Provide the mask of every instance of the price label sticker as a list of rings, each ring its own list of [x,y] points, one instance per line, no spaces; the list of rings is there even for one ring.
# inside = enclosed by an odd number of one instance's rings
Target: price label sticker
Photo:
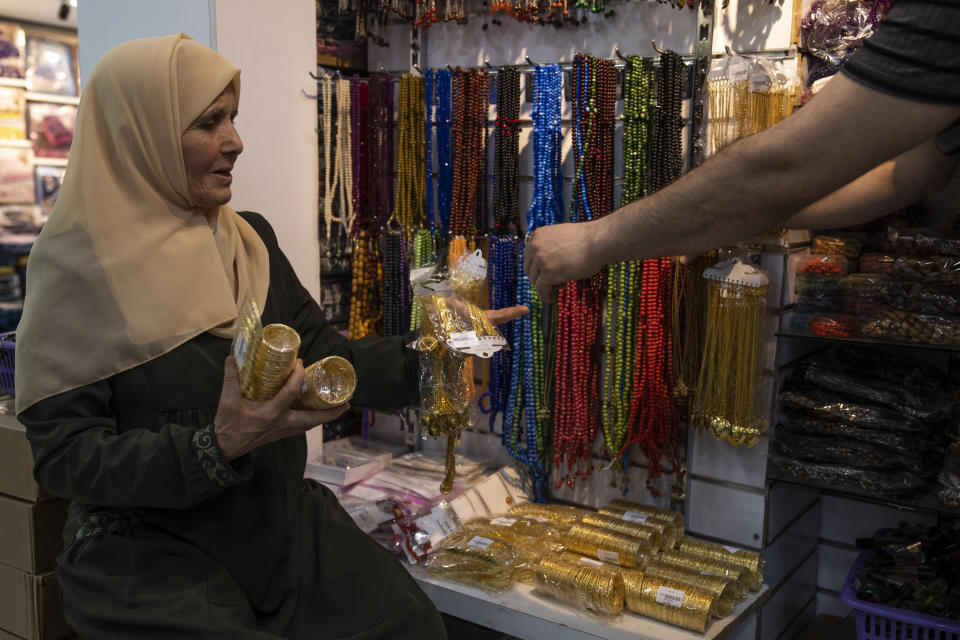
[[[517,520],[516,519],[500,517],[497,517],[490,520],[490,524],[503,526],[510,527],[514,525]]]
[[[597,549],[597,557],[601,560],[618,565],[620,565],[620,558],[618,553],[611,551],[603,549]]]
[[[736,553],[742,549],[740,549],[735,547],[724,545],[723,544],[724,549],[732,553]]]
[[[536,516],[526,516],[529,518],[537,521],[543,523],[545,523],[549,521],[549,519],[544,517]]]
[[[656,602],[679,608],[683,603],[685,595],[684,591],[664,586],[659,586],[656,595]]]
[[[597,567],[602,567],[604,563],[600,561],[593,559],[585,557],[581,557],[579,560],[580,564],[588,566]]]
[[[627,511],[622,515],[622,519],[626,521],[642,524],[645,523],[649,516],[648,514],[632,511]]]
[[[491,539],[479,536],[475,536],[468,542],[468,546],[479,548],[484,550],[488,548],[494,541]]]
[[[751,92],[759,92],[766,91],[770,85],[770,78],[764,73],[752,73],[750,76],[750,81],[749,86]]]

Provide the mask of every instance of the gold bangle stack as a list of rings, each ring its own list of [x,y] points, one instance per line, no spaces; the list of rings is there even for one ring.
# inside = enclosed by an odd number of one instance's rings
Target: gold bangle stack
[[[720,560],[699,556],[676,550],[662,550],[656,559],[663,563],[694,570],[703,573],[721,576],[732,580],[743,590],[749,589],[753,579],[751,573],[742,566]]]
[[[329,356],[310,365],[305,372],[304,389],[295,406],[312,409],[325,409],[344,404],[352,397],[357,385],[356,373],[351,363],[344,358],[337,356]]]
[[[623,580],[626,605],[630,611],[670,624],[700,633],[704,632],[712,616],[716,595],[679,581],[663,578],[639,571],[622,570],[621,576]]]
[[[630,536],[601,529],[578,523],[569,530],[564,538],[564,542],[567,548],[582,555],[632,568],[643,568],[654,553],[649,543]]]
[[[240,390],[248,399],[258,402],[264,402],[272,398],[282,386],[295,366],[296,360],[300,345],[300,337],[294,329],[282,324],[271,324],[263,328],[262,340],[259,345],[252,363],[247,387]]]
[[[641,524],[624,520],[610,516],[598,514],[587,514],[582,519],[582,524],[626,535],[645,541],[655,548],[659,548],[661,544],[661,536],[658,529]]]
[[[507,589],[513,584],[513,573],[517,558],[516,550],[508,543],[502,540],[484,537],[468,531],[460,531],[443,538],[428,558],[424,566],[429,574],[468,584],[492,591],[502,591]]]
[[[665,520],[670,522],[682,532],[685,530],[685,520],[683,514],[679,512],[655,507],[634,502],[622,499],[615,499],[610,502],[608,506],[644,514],[661,520]]]
[[[511,507],[509,511],[510,515],[521,515],[539,518],[544,518],[562,529],[568,529],[580,521],[582,517],[593,512],[580,508],[567,505],[556,505],[528,502]]]
[[[735,606],[744,599],[746,592],[733,581],[727,578],[710,574],[703,574],[695,570],[667,564],[657,561],[650,561],[644,572],[657,577],[675,580],[704,590],[715,595],[713,614],[716,617],[721,618],[730,614]]]
[[[482,536],[505,541],[513,546],[517,554],[517,560],[513,575],[516,580],[525,584],[533,584],[533,568],[542,556],[549,553],[556,554],[562,552],[564,548],[560,533],[552,524],[521,516],[499,517],[474,519],[464,524],[463,530]]]
[[[657,530],[661,538],[660,547],[668,549],[673,548],[677,541],[682,535],[682,530],[675,525],[672,518],[668,520],[659,515],[644,514],[648,516],[643,525]],[[600,509],[599,514],[623,520],[624,515],[632,509],[625,509],[620,507],[608,506]]]
[[[622,612],[624,604],[624,591],[623,580],[615,567],[596,567],[567,561],[562,558],[554,556],[543,556],[534,568],[534,583],[538,591],[549,595],[566,604],[582,607],[596,614],[611,616],[618,615]]]
[[[752,579],[749,588],[754,591],[758,591],[762,588],[765,563],[760,553],[746,550],[731,551],[719,544],[687,537],[684,537],[678,544],[678,550],[700,556],[728,562],[741,566],[751,573]]]

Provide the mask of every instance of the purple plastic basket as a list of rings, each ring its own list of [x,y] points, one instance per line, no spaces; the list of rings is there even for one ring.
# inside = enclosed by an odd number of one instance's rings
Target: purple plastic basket
[[[960,640],[960,621],[927,615],[861,600],[857,598],[853,583],[857,569],[867,562],[873,552],[867,551],[859,555],[848,575],[841,594],[841,599],[855,610],[856,618],[857,640]]]
[[[15,331],[0,333],[0,387],[6,394],[15,395],[14,369],[15,363]]]

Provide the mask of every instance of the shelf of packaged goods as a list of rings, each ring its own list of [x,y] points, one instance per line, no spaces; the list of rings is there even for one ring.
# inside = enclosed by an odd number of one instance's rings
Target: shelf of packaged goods
[[[627,612],[609,621],[602,619],[535,594],[533,587],[519,583],[503,593],[493,594],[480,589],[430,576],[421,568],[413,567],[410,572],[440,611],[521,639],[581,640],[721,640],[729,635],[769,597],[769,587],[765,585],[760,592],[752,592],[725,618],[712,620],[705,633],[696,633]]]
[[[0,147],[22,148],[27,149],[32,148],[32,142],[28,140],[4,139],[0,139]]]
[[[781,329],[776,333],[776,337],[811,340],[815,340],[834,343],[858,344],[870,346],[886,346],[890,347],[923,349],[939,351],[960,352],[960,346],[942,345],[914,342],[902,342],[866,337],[853,337],[825,336],[814,334],[798,329]]]
[[[79,105],[79,97],[74,96],[27,91],[25,95],[26,100],[36,102],[43,102],[72,105]]]
[[[16,78],[0,77],[0,87],[4,87],[25,88],[27,84],[26,79],[20,78]]]
[[[35,165],[65,167],[67,166],[67,158],[33,156],[31,159],[31,164]]]
[[[832,485],[797,479],[784,474],[769,466],[767,474],[768,484],[772,485],[777,483],[819,490],[822,494],[859,500],[903,510],[960,516],[960,507],[952,507],[939,502],[938,494],[942,487],[936,483],[932,483],[931,487],[911,497],[884,497],[853,488],[844,488]]]

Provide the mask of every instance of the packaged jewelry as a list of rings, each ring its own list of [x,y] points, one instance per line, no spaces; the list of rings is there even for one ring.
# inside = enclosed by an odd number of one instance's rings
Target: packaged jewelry
[[[860,256],[862,252],[862,241],[856,238],[845,238],[833,236],[819,235],[814,238],[812,242],[811,248],[814,254],[826,254],[842,256],[848,260],[857,260]]]
[[[534,582],[536,591],[568,605],[602,616],[616,616],[622,612],[624,605],[624,594],[623,581],[617,568],[589,558],[581,558],[577,561],[572,561],[566,554],[561,557],[548,555],[541,558],[534,569]]]
[[[809,482],[831,487],[864,492],[871,495],[882,497],[902,497],[916,495],[919,491],[930,488],[927,480],[907,471],[899,470],[868,470],[848,466],[822,463],[800,460],[772,453],[768,459],[782,474],[803,482]]]
[[[632,612],[693,631],[703,633],[711,619],[717,595],[682,582],[639,571],[622,571],[626,606]]]
[[[798,434],[783,426],[778,426],[774,440],[774,447],[778,453],[801,460],[840,465],[864,469],[902,469],[918,475],[923,475],[929,471],[930,460],[924,455],[911,455],[886,447],[842,437],[827,437],[815,435]]]
[[[678,550],[661,550],[656,558],[659,562],[726,578],[732,580],[741,588],[745,590],[750,589],[756,579],[751,571],[740,565],[725,561],[702,556]]]
[[[27,82],[32,91],[73,96],[77,95],[77,86],[74,78],[71,46],[65,42],[49,38],[30,36],[27,43],[26,72]]]
[[[730,548],[722,545],[685,536],[677,545],[678,550],[697,555],[725,561],[742,566],[752,573],[753,581],[750,585],[751,590],[758,591],[762,588],[765,562],[760,553],[742,549]]]
[[[548,522],[524,516],[496,516],[476,519],[466,522],[463,529],[478,535],[505,541],[513,545],[517,553],[517,560],[514,570],[514,579],[525,584],[532,584],[534,566],[544,554],[550,553],[555,554],[563,551],[564,547],[560,532]]]
[[[870,337],[899,341],[950,346],[960,346],[960,320],[939,315],[914,313],[896,310],[889,310],[881,313],[867,321],[863,328],[863,334]]]
[[[761,270],[741,259],[722,262],[704,271],[708,292],[706,329],[702,360],[690,419],[691,423],[734,445],[752,446],[757,443],[764,429],[763,420],[758,415],[756,399],[760,364],[760,337],[765,311],[769,280]]]
[[[613,564],[633,568],[643,568],[655,552],[654,547],[647,542],[627,535],[593,527],[580,523],[575,525],[565,534],[564,541],[566,547],[582,555]]]
[[[351,363],[344,358],[337,356],[329,356],[308,366],[305,371],[305,377],[301,394],[295,404],[298,408],[325,409],[344,404],[352,397],[357,385],[356,373]]]
[[[960,233],[948,230],[924,228],[896,228],[890,227],[888,234],[895,251],[911,255],[939,255],[960,256]]]
[[[960,258],[953,256],[935,256],[922,257],[914,256],[898,256],[894,259],[891,271],[892,276],[906,279],[944,282],[953,284],[960,280]]]
[[[808,328],[809,332],[819,336],[830,337],[853,337],[858,335],[860,331],[860,323],[857,317],[839,314],[831,315],[811,315],[808,320]]]
[[[262,328],[259,310],[255,301],[251,298],[241,311],[238,321],[239,326],[237,335],[234,339],[232,349],[238,368],[241,393],[248,399],[258,402],[264,402],[272,398],[284,383],[295,366],[300,344],[300,338],[296,331],[285,325],[275,323]]]
[[[521,515],[544,519],[550,522],[562,530],[567,530],[582,519],[586,515],[594,513],[588,510],[567,505],[547,504],[528,502],[511,507],[509,511],[511,515]]]
[[[942,487],[938,495],[938,497],[941,503],[952,507],[960,507],[960,438],[957,438],[948,448],[942,468],[938,476],[938,481]]]
[[[960,316],[960,291],[951,283],[940,282],[890,281],[882,287],[882,297],[885,302],[895,309],[925,314],[939,315]]]
[[[656,530],[660,538],[660,547],[672,549],[676,542],[683,534],[683,528],[676,525],[674,520],[661,514],[639,511],[633,506],[627,507],[615,505],[616,501],[600,509],[598,514],[617,518],[629,522],[638,523]]]
[[[424,566],[431,575],[457,581],[491,591],[502,591],[508,589],[513,583],[513,572],[518,557],[515,548],[505,540],[479,535],[467,530],[462,530],[446,537],[438,543]]]
[[[895,260],[895,256],[884,253],[873,252],[862,254],[859,260],[859,269],[862,274],[883,274],[888,275],[892,273]]]
[[[745,599],[747,591],[731,579],[698,571],[693,569],[676,566],[652,560],[643,571],[654,576],[678,581],[712,593],[717,597],[714,603],[713,613],[714,617],[722,618],[730,614],[735,606]]]

